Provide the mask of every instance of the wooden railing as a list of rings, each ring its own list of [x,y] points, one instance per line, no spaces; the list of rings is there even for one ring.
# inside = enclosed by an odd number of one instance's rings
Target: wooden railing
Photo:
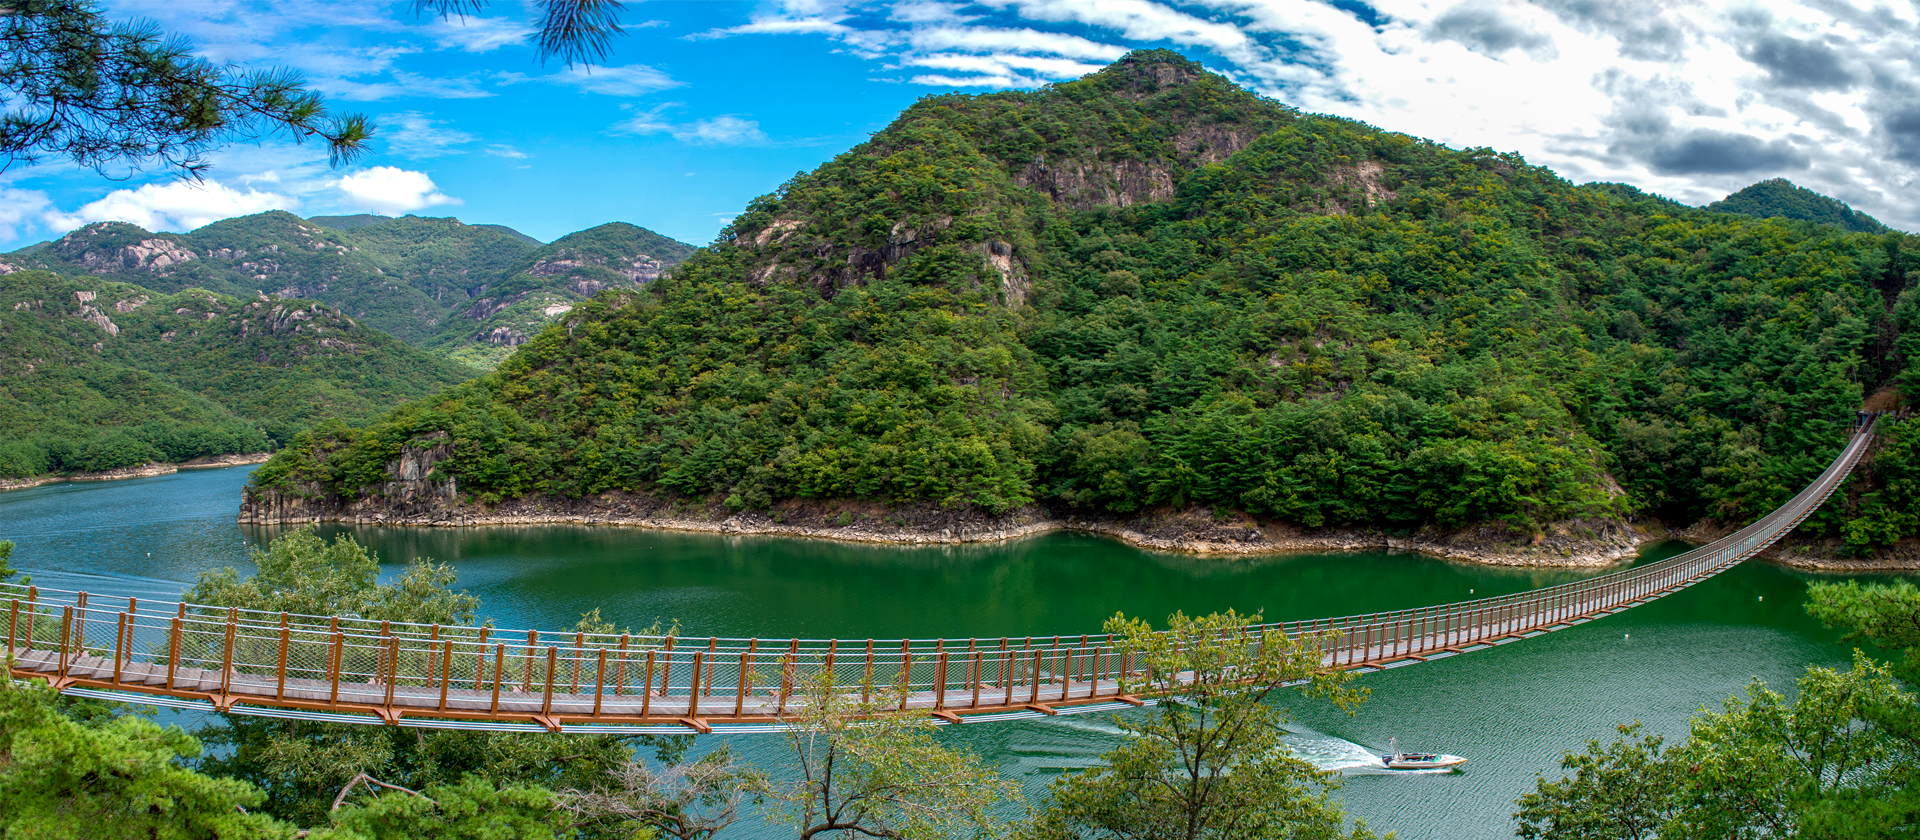
[[[0,584],[14,677],[42,677],[62,691],[260,715],[466,728],[608,731],[712,730],[713,723],[759,729],[784,725],[804,688],[825,674],[839,692],[956,722],[1058,712],[1064,708],[1141,702],[1124,691],[1138,664],[1107,635],[969,639],[819,640],[617,635],[394,623],[353,617],[273,613]],[[1367,670],[1463,653],[1579,623],[1677,591],[1753,556],[1792,530],[1842,483],[1873,438],[1867,421],[1823,474],[1787,504],[1725,539],[1655,564],[1543,589],[1440,606],[1264,626],[1318,646],[1323,663],[1334,668]]]

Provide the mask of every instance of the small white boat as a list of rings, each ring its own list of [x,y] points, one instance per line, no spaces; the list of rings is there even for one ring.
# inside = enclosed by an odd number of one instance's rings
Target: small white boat
[[[1390,753],[1380,758],[1387,769],[1399,771],[1449,769],[1466,763],[1466,758],[1457,756],[1433,753],[1412,753],[1400,751],[1397,742],[1397,738],[1390,738]]]

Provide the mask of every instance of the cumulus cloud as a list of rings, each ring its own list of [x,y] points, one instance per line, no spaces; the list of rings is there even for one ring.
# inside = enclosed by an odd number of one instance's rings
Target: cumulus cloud
[[[1460,147],[1486,145],[1519,152],[1573,180],[1621,180],[1695,204],[1705,204],[1756,180],[1781,175],[1847,201],[1893,224],[1920,230],[1920,197],[1910,188],[1920,167],[1920,7],[1858,0],[1471,0],[922,0],[768,0],[743,24],[711,30],[700,37],[797,36],[826,40],[834,50],[873,59],[891,81],[950,89],[1033,88],[1077,76],[1134,48],[1173,47],[1252,89],[1308,111],[1338,114]]]
[[[1495,56],[1516,49],[1532,52],[1552,50],[1552,39],[1529,28],[1508,11],[1492,4],[1469,2],[1450,9],[1432,21],[1428,28],[1430,37],[1458,42],[1472,49]]]
[[[237,189],[215,180],[209,179],[198,183],[182,181],[146,184],[134,189],[119,189],[72,212],[53,209],[44,214],[46,226],[64,232],[97,221],[123,221],[154,231],[186,232],[217,220],[275,209],[292,210],[299,206],[299,199],[281,192]]]
[[[335,182],[343,205],[386,215],[393,215],[432,206],[463,203],[458,199],[443,194],[426,173],[387,166],[376,166],[346,175]]]
[[[20,237],[26,228],[39,222],[42,216],[51,206],[50,198],[42,191],[0,186],[0,241],[12,241]]]

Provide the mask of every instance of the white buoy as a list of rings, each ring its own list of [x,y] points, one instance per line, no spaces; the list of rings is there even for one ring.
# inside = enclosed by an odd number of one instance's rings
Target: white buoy
[[[1623,640],[1630,640],[1630,634],[1623,634]]]
[[[1764,596],[1759,596],[1758,595],[1757,600],[1762,601],[1764,600]]]

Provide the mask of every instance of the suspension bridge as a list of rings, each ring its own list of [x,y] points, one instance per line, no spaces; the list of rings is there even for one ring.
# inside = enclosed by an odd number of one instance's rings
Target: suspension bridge
[[[1143,668],[1107,634],[1040,638],[849,640],[690,638],[410,624],[343,616],[296,615],[2,584],[12,677],[41,679],[68,695],[257,716],[437,728],[616,734],[763,732],[786,729],[809,686],[824,679],[844,697],[874,700],[946,723],[980,722],[1123,708],[1146,702],[1128,693]],[[1862,415],[1843,450],[1819,477],[1786,504],[1723,539],[1660,562],[1523,593],[1390,612],[1260,625],[1314,645],[1327,668],[1368,672],[1473,652],[1585,623],[1682,590],[1754,556],[1790,532],[1839,488],[1871,444],[1876,416]]]

